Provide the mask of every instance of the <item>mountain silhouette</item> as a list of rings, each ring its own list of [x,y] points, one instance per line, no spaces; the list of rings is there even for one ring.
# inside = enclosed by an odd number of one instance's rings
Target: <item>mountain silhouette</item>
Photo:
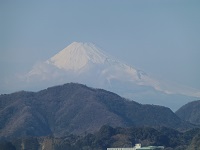
[[[183,130],[193,126],[183,121],[178,117],[168,108],[162,106],[150,105],[143,105],[136,102],[125,99],[114,93],[101,89],[90,88],[81,84],[70,83],[45,89],[38,92],[27,92],[23,91],[10,94],[0,95],[0,137],[12,137],[35,136],[55,135],[59,137],[67,135],[71,133],[78,134],[90,133],[99,130],[102,125],[109,125],[114,127],[145,126],[158,127],[163,126]]]

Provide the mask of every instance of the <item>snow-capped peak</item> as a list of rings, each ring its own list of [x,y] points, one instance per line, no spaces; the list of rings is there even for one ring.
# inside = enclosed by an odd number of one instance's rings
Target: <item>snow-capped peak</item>
[[[188,96],[196,97],[200,97],[200,91],[195,89],[186,88],[155,79],[150,76],[144,72],[128,65],[116,59],[109,55],[107,55],[98,48],[93,44],[89,43],[82,43],[74,42],[68,46],[58,53],[49,59],[43,62],[39,63],[34,66],[30,72],[28,72],[24,77],[23,75],[21,80],[25,81],[23,86],[27,85],[27,87],[46,87],[65,83],[70,82],[76,82],[80,83],[85,84],[92,87],[101,88],[114,92],[126,97],[140,100],[149,101],[148,103],[155,99],[155,104],[161,104],[163,101],[163,99],[168,101],[170,95],[175,96],[175,99],[171,99],[172,105],[175,101],[176,96],[180,95],[180,99],[181,101],[184,95],[188,100]]]
[[[93,77],[86,80],[90,80],[95,77],[99,79],[104,80],[110,84],[112,80],[123,81],[133,83],[138,85],[142,85],[149,86],[153,87],[154,89],[162,91],[157,81],[153,79],[151,79],[148,75],[143,72],[114,59],[106,55],[98,48],[94,44],[90,43],[84,43],[74,42],[68,46],[45,62],[37,66],[27,74],[28,78],[35,75],[40,76],[45,80],[60,76],[65,70],[64,74],[68,75],[69,73],[73,73],[72,77],[73,76],[78,76],[78,78],[85,76],[87,77],[90,73]]]
[[[90,43],[84,43],[74,42],[68,46],[54,56],[48,60],[47,61],[48,64],[52,64],[60,69],[68,70],[72,70],[76,71],[84,67],[88,62],[96,64],[103,64],[107,58],[107,56],[100,51],[94,44]]]

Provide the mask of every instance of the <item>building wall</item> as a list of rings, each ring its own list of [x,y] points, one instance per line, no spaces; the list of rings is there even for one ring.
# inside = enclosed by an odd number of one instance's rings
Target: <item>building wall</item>
[[[134,148],[107,148],[107,150],[137,150]]]
[[[107,150],[161,150],[165,148],[162,146],[150,146],[148,147],[144,147],[140,148],[136,147],[130,148],[107,148]]]

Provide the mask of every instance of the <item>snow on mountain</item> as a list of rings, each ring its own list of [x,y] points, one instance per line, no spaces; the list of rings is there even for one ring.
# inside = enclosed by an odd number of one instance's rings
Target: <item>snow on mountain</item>
[[[39,76],[41,80],[52,79],[56,77],[60,77],[60,74],[65,74],[72,73],[76,75],[82,75],[89,74],[94,75],[94,77],[98,76],[102,77],[110,84],[111,80],[117,80],[135,83],[135,84],[142,85],[150,86],[157,90],[162,91],[161,87],[159,86],[159,82],[151,78],[145,73],[132,67],[118,61],[110,57],[109,57],[93,44],[89,43],[82,43],[74,42],[58,53],[46,61],[40,64],[35,67],[29,72],[27,76],[30,81],[35,76]],[[162,90],[166,93],[167,91]]]
[[[107,57],[106,55],[105,55],[97,48],[92,44],[90,43],[80,43],[74,42],[54,56],[48,60],[47,59],[47,64],[52,64],[54,65],[60,69],[68,70],[72,70],[77,71],[81,69],[85,66],[90,62],[91,63],[98,64],[102,64],[106,61]]]
[[[174,94],[176,98],[178,94],[195,97],[200,97],[200,94],[198,90],[192,90],[187,88],[183,89],[177,86],[166,84],[168,83],[161,82],[151,77],[144,72],[136,69],[111,57],[107,55],[98,48],[92,43],[84,43],[74,42],[52,57],[46,61],[36,65],[26,76],[26,80],[30,85],[34,84],[38,86],[41,85],[44,87],[60,84],[68,82],[77,82],[85,84],[98,88],[101,88],[115,92],[123,96],[127,96],[131,98],[136,98],[140,100],[149,100],[156,99],[148,103],[160,104],[167,100],[160,101],[164,96],[168,100]],[[173,105],[173,101],[171,105]]]

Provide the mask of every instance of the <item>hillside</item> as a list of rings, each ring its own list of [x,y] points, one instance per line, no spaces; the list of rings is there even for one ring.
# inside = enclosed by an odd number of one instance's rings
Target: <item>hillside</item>
[[[188,121],[194,124],[200,125],[200,100],[196,101],[195,101],[188,103],[180,108],[176,113],[180,118],[186,121]]]
[[[185,132],[179,132],[175,130],[167,128],[161,128],[157,129],[146,127],[139,127],[123,128],[119,127],[115,128],[105,125],[100,128],[100,130],[95,133],[91,134],[86,134],[82,136],[72,135],[72,134],[64,137],[56,138],[52,136],[36,137],[30,137],[14,139],[10,141],[0,141],[0,150],[19,150],[24,149],[39,150],[43,149],[44,150],[105,150],[109,147],[131,147],[139,142],[143,146],[156,145],[160,145],[164,146],[166,150],[198,150],[199,146],[199,137],[200,129],[193,129],[189,131]]]
[[[31,67],[28,72],[20,74],[15,77],[11,80],[7,79],[0,84],[0,94],[9,93],[17,91],[24,89],[35,92],[43,89],[47,87],[51,87],[57,85],[61,85],[65,83],[74,82],[84,84],[89,86],[107,90],[116,93],[121,96],[129,99],[133,99],[138,102],[144,104],[150,104],[161,105],[169,108],[175,111],[183,105],[190,101],[195,100],[200,96],[199,92],[200,90],[192,88],[186,88],[186,86],[177,85],[172,82],[166,82],[162,79],[157,79],[146,72],[135,67],[134,64],[130,65],[131,64],[123,63],[127,60],[119,60],[113,56],[108,54],[94,44],[90,43],[80,42],[74,42],[69,45],[54,55],[52,55],[45,60],[41,62],[40,61]]]
[[[65,136],[71,133],[78,134],[83,134],[97,131],[102,126],[106,124],[114,127],[118,126],[122,127],[135,126],[149,126],[156,127],[163,126],[178,129],[187,129],[191,127],[191,125],[182,121],[168,108],[160,106],[150,105],[143,105],[123,98],[113,93],[100,89],[90,88],[84,85],[72,83],[53,87],[37,92],[27,92],[23,91],[10,94],[5,94],[0,96],[0,137],[11,137],[34,136],[40,136],[53,135],[57,137]]]

